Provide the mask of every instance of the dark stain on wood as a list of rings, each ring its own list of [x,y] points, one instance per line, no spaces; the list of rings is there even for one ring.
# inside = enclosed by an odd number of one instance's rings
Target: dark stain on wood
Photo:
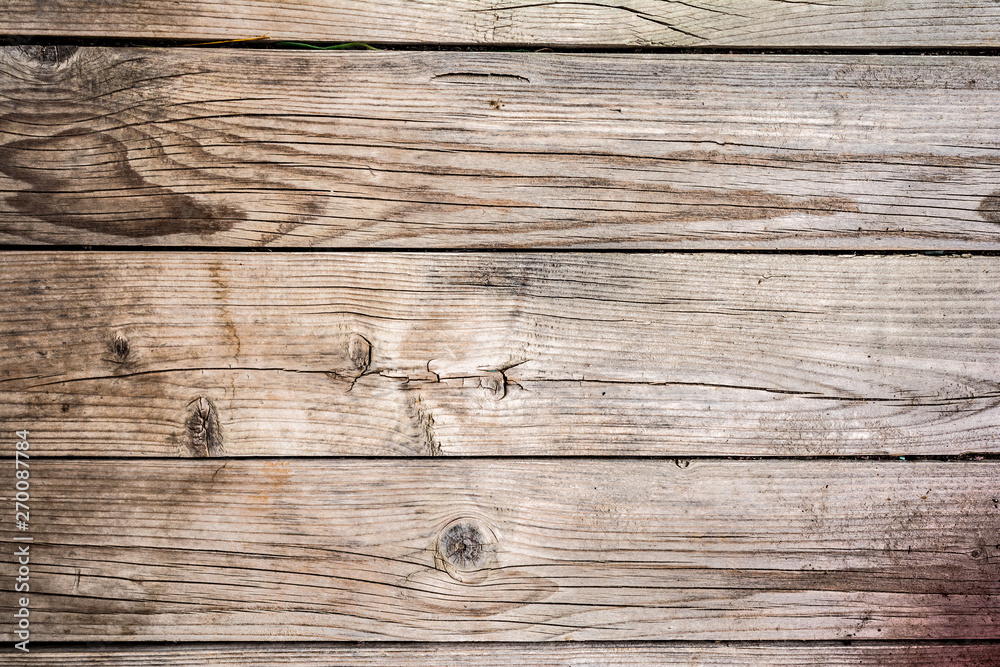
[[[750,189],[698,188],[679,188],[668,184],[630,181],[598,177],[544,176],[539,183],[543,195],[534,194],[521,199],[474,196],[436,188],[409,187],[407,201],[386,200],[383,217],[393,220],[434,219],[439,222],[457,224],[463,232],[516,237],[518,232],[530,230],[562,231],[588,228],[595,224],[632,224],[661,226],[665,223],[693,223],[715,221],[743,221],[766,220],[795,215],[827,217],[843,213],[861,213],[859,203],[847,197],[835,196],[791,196]],[[468,173],[469,179],[509,178],[518,174],[496,172]],[[613,160],[601,157],[594,167],[614,164]],[[485,213],[481,219],[467,216],[470,211]],[[623,204],[623,191],[632,199]]]
[[[653,222],[666,220],[679,222],[757,220],[771,219],[792,214],[805,214],[819,216],[829,216],[844,212],[855,213],[861,212],[857,202],[845,197],[831,196],[806,197],[781,195],[755,189],[691,188],[679,188],[669,184],[642,182],[632,183],[631,189],[641,204],[655,208],[655,212],[623,212],[617,199],[625,182],[616,179],[583,177],[572,179],[553,178],[550,185],[569,187],[587,192],[591,201],[600,201],[606,198],[607,207],[600,217],[604,217],[613,212],[618,220],[632,222],[647,217]]]
[[[0,172],[27,185],[31,188],[8,197],[7,202],[24,215],[57,225],[123,237],[142,238],[175,234],[202,234],[229,230],[245,216],[228,205],[210,205],[198,202],[192,197],[149,182],[131,166],[126,145],[108,133],[81,129],[66,129],[52,136],[27,138],[0,146]]]
[[[1000,191],[997,191],[983,199],[978,209],[978,211],[984,220],[993,223],[1000,223]]]

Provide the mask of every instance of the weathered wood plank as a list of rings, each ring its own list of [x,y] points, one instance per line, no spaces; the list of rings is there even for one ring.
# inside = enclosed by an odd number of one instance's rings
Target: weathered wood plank
[[[397,247],[913,248],[1000,248],[1000,60],[986,57],[596,55],[528,53],[311,53],[279,51],[7,47],[0,54],[0,243],[380,246]]]
[[[393,43],[601,46],[741,46],[870,47],[997,46],[1000,42],[1000,9],[990,0],[879,0],[831,0],[822,3],[775,0],[742,0],[737,3],[713,0],[696,3],[628,0],[614,4],[594,2],[507,3],[483,0],[388,0],[376,4],[362,0],[314,0],[308,3],[267,2],[263,0],[183,0],[167,3],[150,0],[131,0],[126,8],[114,0],[61,0],[58,4],[37,0],[9,0],[0,21],[0,33],[12,34],[193,39],[236,39],[268,35],[272,38]]]
[[[6,295],[0,307],[0,422],[33,432],[39,455],[512,455],[569,454],[701,455],[955,454],[998,451],[1000,444],[1000,295],[995,286],[1000,259],[993,257],[860,256],[856,257],[703,254],[279,253],[129,253],[22,252],[3,254],[0,276]]]
[[[997,462],[696,461],[682,468],[669,461],[561,459],[314,460],[173,460],[35,461],[31,471],[31,613],[34,641],[188,641],[323,639],[487,640],[788,639],[1000,639],[1000,515]],[[3,592],[4,612],[10,618],[12,592]],[[12,524],[2,524],[5,539],[12,538]]]
[[[617,643],[497,643],[493,642],[430,644],[380,642],[375,644],[308,643],[262,643],[84,648],[56,648],[32,649],[31,656],[0,655],[0,665],[43,663],[52,667],[108,666],[129,667],[207,665],[226,666],[321,665],[325,667],[446,667],[469,664],[492,667],[528,664],[538,667],[578,667],[596,665],[616,667],[668,665],[738,667],[801,667],[808,665],[823,667],[873,666],[884,667],[995,667],[1000,646],[994,643],[949,644],[943,643],[902,643],[854,644],[845,646],[842,642],[792,643],[722,643],[696,642],[675,644],[655,642]]]

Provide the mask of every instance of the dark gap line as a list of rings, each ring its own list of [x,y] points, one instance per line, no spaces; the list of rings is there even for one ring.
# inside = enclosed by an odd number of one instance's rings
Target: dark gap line
[[[615,44],[582,46],[514,43],[499,45],[460,43],[450,44],[365,42],[381,51],[524,52],[580,53],[667,54],[776,55],[929,55],[970,56],[1000,56],[1000,47],[945,47],[932,45],[899,47],[847,46],[804,47],[798,46],[776,46],[758,47],[736,46],[632,46]],[[28,46],[135,47],[193,47],[209,49],[238,49],[298,51],[309,52],[315,49],[288,45],[285,40],[236,41],[227,43],[205,44],[210,41],[226,42],[226,38],[189,39],[181,38],[163,39],[28,35],[0,35],[0,46]],[[302,38],[293,40],[322,47],[348,43],[343,41],[319,41]]]
[[[797,248],[788,249],[766,248],[665,248],[661,249],[633,248],[596,248],[578,247],[574,248],[516,247],[499,248],[485,247],[452,247],[436,248],[402,247],[397,248],[345,246],[339,247],[251,247],[172,245],[95,245],[77,244],[55,245],[23,244],[0,244],[0,252],[72,252],[133,253],[137,252],[241,254],[248,253],[350,253],[393,254],[402,253],[419,254],[632,254],[641,255],[664,254],[716,254],[841,256],[884,256],[917,255],[937,257],[973,256],[986,257],[1000,256],[1000,250],[956,249],[851,249],[847,248],[823,249]]]

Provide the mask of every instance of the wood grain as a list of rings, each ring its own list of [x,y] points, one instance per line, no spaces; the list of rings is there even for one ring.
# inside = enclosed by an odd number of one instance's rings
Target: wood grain
[[[652,0],[626,0],[614,4],[597,2],[498,2],[494,0],[390,0],[374,3],[357,0],[316,0],[278,3],[261,0],[182,0],[166,3],[149,0],[130,0],[125,7],[117,0],[62,0],[57,4],[36,0],[9,0],[0,22],[0,34],[189,39],[238,39],[268,35],[273,39],[300,39],[342,42],[367,41],[376,43],[603,46],[879,47],[996,47],[1000,41],[1000,7],[988,0],[906,0],[801,2],[785,0],[659,2]]]
[[[46,664],[52,667],[111,666],[128,667],[216,665],[222,667],[292,665],[335,667],[449,667],[473,663],[485,667],[507,667],[526,663],[536,667],[645,666],[666,665],[736,667],[841,667],[867,665],[882,667],[995,667],[998,644],[897,643],[853,644],[845,646],[843,642],[787,643],[717,643],[703,642],[661,643],[657,642],[519,643],[478,642],[473,644],[398,643],[382,642],[375,644],[307,643],[286,644],[256,643],[193,645],[31,649],[31,656],[20,657],[0,653],[0,665]]]
[[[993,57],[639,55],[451,52],[326,53],[259,50],[121,49],[35,46],[0,49],[0,243],[439,248],[503,247],[1000,249],[1000,67]]]
[[[34,641],[197,641],[327,639],[478,640],[801,639],[1000,639],[1000,509],[997,499],[998,462],[695,461],[683,468],[670,461],[561,459],[557,460],[171,460],[36,461],[32,469],[31,615]],[[3,593],[7,617],[13,592]],[[4,523],[2,533],[9,540],[14,526]]]
[[[45,252],[7,253],[0,269],[6,297],[0,305],[0,422],[31,430],[38,454],[138,456],[413,455],[554,455],[558,454],[713,455],[952,454],[1000,451],[1000,300],[995,285],[1000,259],[993,257],[858,256],[854,257],[711,254],[267,253]]]

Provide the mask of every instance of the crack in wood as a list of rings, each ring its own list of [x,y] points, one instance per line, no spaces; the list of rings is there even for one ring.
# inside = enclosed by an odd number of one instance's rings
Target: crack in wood
[[[359,372],[359,377],[367,372],[371,363],[372,345],[368,339],[358,334],[353,334],[350,338],[348,345],[348,353],[354,368]]]
[[[432,82],[437,81],[447,83],[472,84],[501,83],[530,83],[530,80],[526,77],[518,75],[488,72],[487,73],[475,72],[456,72],[452,73],[434,75],[431,79]]]
[[[217,410],[212,400],[206,397],[201,397],[191,402],[192,411],[187,421],[188,443],[191,450],[196,457],[212,457],[224,454],[222,433],[218,418]]]

